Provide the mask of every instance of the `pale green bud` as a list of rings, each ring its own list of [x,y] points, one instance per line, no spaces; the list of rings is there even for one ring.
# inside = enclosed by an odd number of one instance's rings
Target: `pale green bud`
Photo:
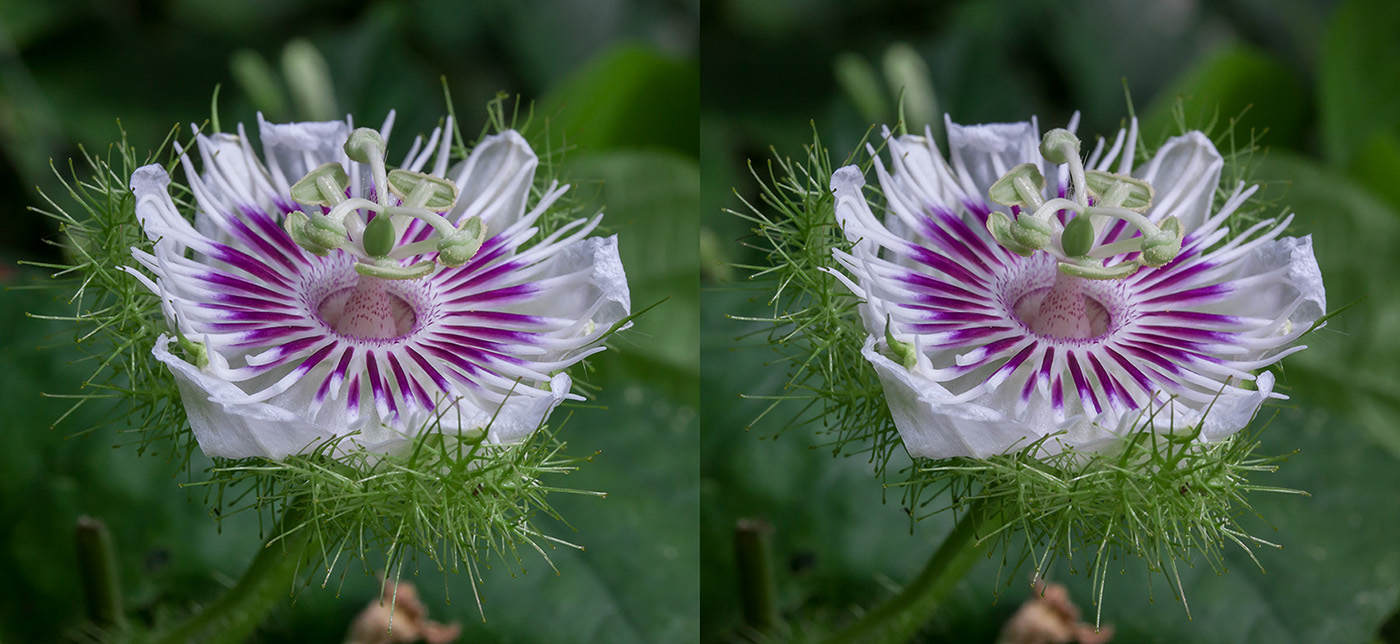
[[[327,250],[337,248],[347,240],[347,230],[341,223],[323,215],[311,215],[309,221],[303,227],[303,233],[312,243]]]
[[[438,261],[450,267],[461,266],[471,259],[480,248],[486,236],[484,224],[479,217],[472,217],[463,222],[457,232],[442,238],[438,245]]]
[[[311,217],[300,211],[291,211],[286,217],[283,226],[295,243],[312,254],[319,256],[325,256],[341,245],[346,238],[346,230],[337,222],[319,214]]]
[[[1049,244],[1053,231],[1050,222],[1038,219],[1027,211],[1022,211],[1011,230],[1014,239],[1022,245],[1028,248],[1037,250],[1042,249]]]

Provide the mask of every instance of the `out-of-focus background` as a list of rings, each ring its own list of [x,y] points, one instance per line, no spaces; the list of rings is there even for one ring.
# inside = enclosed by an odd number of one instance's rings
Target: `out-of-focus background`
[[[188,478],[161,454],[138,457],[122,427],[103,423],[108,411],[93,403],[51,428],[70,402],[42,395],[74,393],[87,373],[70,326],[25,316],[68,312],[63,293],[25,288],[46,282],[45,271],[19,263],[60,259],[54,225],[27,209],[41,203],[36,185],[65,203],[49,162],[64,172],[80,148],[99,155],[124,132],[136,150],[153,150],[173,126],[205,122],[217,84],[222,126],[251,121],[259,109],[271,120],[332,119],[353,112],[357,123],[378,124],[390,108],[399,110],[390,158],[402,155],[415,132],[428,132],[446,112],[444,77],[468,141],[481,131],[487,102],[501,90],[520,97],[573,145],[563,170],[580,194],[605,208],[608,231],[618,234],[637,309],[669,297],[616,342],[588,379],[603,388],[593,405],[576,406],[560,434],[573,455],[598,454],[579,471],[554,484],[608,492],[607,500],[568,495],[552,500],[569,525],[542,518],[545,531],[587,548],[550,550],[557,575],[541,558],[527,553],[521,577],[496,564],[481,589],[487,618],[482,622],[465,575],[444,576],[429,562],[403,576],[419,585],[432,619],[463,624],[462,641],[672,642],[698,638],[698,406],[697,231],[699,195],[697,109],[698,0],[616,0],[508,2],[286,0],[242,2],[203,0],[0,2],[0,222],[0,410],[0,578],[0,641],[47,642],[74,636],[83,616],[73,542],[74,521],[83,513],[103,519],[113,532],[125,598],[132,620],[166,620],[217,594],[239,576],[261,543],[256,517],[233,517],[217,525],[201,492],[177,487]],[[337,642],[356,613],[377,596],[378,581],[353,561],[346,574],[303,589],[258,632],[258,642]],[[208,463],[195,462],[193,481]]]
[[[1126,86],[1150,144],[1161,143],[1179,97],[1188,124],[1204,125],[1218,114],[1217,133],[1234,117],[1240,146],[1262,133],[1252,172],[1278,206],[1298,213],[1294,234],[1312,234],[1333,309],[1367,297],[1309,339],[1310,349],[1284,361],[1282,383],[1292,400],[1265,409],[1262,455],[1290,455],[1276,474],[1256,476],[1253,483],[1307,490],[1311,497],[1256,493],[1248,498],[1264,521],[1239,508],[1256,535],[1284,546],[1255,550],[1262,573],[1243,551],[1228,551],[1224,575],[1200,561],[1181,572],[1191,620],[1161,574],[1149,581],[1141,562],[1129,561],[1107,580],[1101,619],[1116,626],[1120,642],[1397,642],[1400,583],[1400,516],[1400,343],[1394,342],[1400,311],[1400,50],[1400,4],[1382,0],[963,1],[955,2],[796,0],[707,2],[701,25],[702,223],[702,616],[705,641],[732,641],[740,621],[733,547],[735,520],[760,517],[771,523],[780,613],[791,623],[819,626],[847,621],[912,579],[952,525],[946,516],[910,525],[898,488],[882,489],[865,457],[834,458],[807,429],[774,434],[796,408],[778,409],[745,431],[768,402],[738,396],[778,392],[786,366],[766,364],[777,355],[740,336],[759,328],[727,316],[763,315],[768,294],[753,292],[743,271],[723,265],[760,259],[744,246],[745,223],[721,212],[758,193],[745,161],[763,168],[772,153],[802,159],[815,127],[838,165],[874,123],[894,123],[900,78],[927,80],[905,86],[911,130],[929,122],[940,137],[944,112],[961,124],[1038,118],[1043,130],[1062,125],[1079,109],[1081,139],[1114,134],[1127,115]],[[974,568],[919,641],[989,642],[1028,593],[1030,568],[996,558]],[[1051,571],[1093,619],[1092,594],[1078,558]]]

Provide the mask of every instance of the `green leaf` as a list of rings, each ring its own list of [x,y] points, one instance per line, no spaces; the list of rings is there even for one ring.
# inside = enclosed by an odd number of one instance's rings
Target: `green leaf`
[[[772,523],[780,612],[807,634],[824,631],[876,605],[913,577],[951,528],[951,518],[943,514],[910,526],[898,488],[882,489],[865,458],[832,459],[823,437],[792,430],[773,440],[764,439],[797,409],[773,410],[752,431],[743,431],[767,401],[739,398],[738,393],[773,394],[782,383],[782,366],[763,364],[776,354],[762,347],[736,351],[734,339],[747,328],[717,313],[751,314],[763,309],[739,291],[706,294],[703,374],[705,431],[702,442],[702,567],[706,571],[702,597],[705,632],[732,633],[740,622],[731,541],[736,519],[761,516]],[[1311,406],[1284,410],[1264,432],[1260,455],[1298,453],[1282,463],[1277,474],[1255,474],[1253,484],[1307,490],[1312,497],[1254,492],[1247,499],[1267,523],[1243,516],[1252,533],[1284,546],[1281,551],[1262,546],[1253,551],[1268,573],[1261,573],[1247,555],[1232,546],[1226,553],[1227,574],[1219,574],[1202,561],[1181,571],[1191,619],[1159,573],[1149,588],[1143,565],[1134,559],[1108,578],[1102,622],[1115,624],[1122,642],[1368,642],[1400,598],[1400,516],[1392,511],[1400,470],[1372,433],[1339,414]],[[1029,594],[1029,568],[995,556],[974,569],[960,585],[956,596],[915,641],[995,641],[1001,625]],[[1050,580],[1068,583],[1074,599],[1092,621],[1091,592],[1079,557],[1056,564]],[[1291,383],[1299,375],[1298,355],[1284,362]],[[937,498],[924,512],[946,504],[947,498]],[[1278,408],[1268,408],[1256,422],[1267,420]],[[1070,564],[1081,567],[1078,575],[1069,574]]]
[[[1309,491],[1311,497],[1254,492],[1247,500],[1276,531],[1256,521],[1255,535],[1281,545],[1281,549],[1258,547],[1252,551],[1267,572],[1261,572],[1244,552],[1235,547],[1227,551],[1225,575],[1203,565],[1181,571],[1191,620],[1165,584],[1154,584],[1155,602],[1149,606],[1143,568],[1134,561],[1125,566],[1125,575],[1109,578],[1102,621],[1118,628],[1115,641],[1256,643],[1309,642],[1336,644],[1369,644],[1400,598],[1400,543],[1393,536],[1400,532],[1400,514],[1382,508],[1394,508],[1396,489],[1400,489],[1400,467],[1361,427],[1339,415],[1315,408],[1284,410],[1264,431],[1260,454],[1280,454],[1297,450],[1274,475],[1254,475],[1252,483]],[[1089,583],[1081,576],[1070,580],[1060,571],[1057,581],[1068,581],[1073,595],[1092,621]],[[984,590],[995,579],[984,569]],[[1258,424],[1272,413],[1266,408]]]
[[[568,524],[541,520],[542,531],[584,549],[558,545],[544,549],[554,569],[535,552],[521,552],[524,574],[510,574],[517,565],[494,562],[480,589],[486,620],[478,612],[466,574],[443,574],[426,561],[416,574],[410,561],[401,579],[416,584],[433,621],[461,623],[464,642],[560,642],[642,644],[699,640],[698,589],[698,456],[695,449],[698,416],[694,407],[676,402],[663,391],[643,383],[609,383],[596,402],[606,408],[558,410],[550,422],[563,424],[559,436],[571,454],[598,454],[575,473],[543,483],[607,493],[607,499],[581,495],[550,495],[550,502]],[[265,631],[267,642],[338,641],[357,612],[378,596],[378,580],[359,573],[359,562],[352,562],[344,588],[338,574],[324,590],[315,585],[299,590],[296,605],[288,605]]]
[[[692,157],[698,157],[699,136],[698,121],[699,72],[693,63],[671,59],[653,51],[637,47],[619,47],[604,55],[554,89],[541,100],[537,113],[552,117],[551,127],[561,129],[567,141],[587,151],[634,147],[659,147]]]
[[[1338,308],[1363,297],[1367,298],[1307,338],[1310,348],[1285,362],[1282,383],[1292,389],[1287,393],[1348,415],[1376,438],[1395,458],[1400,458],[1400,427],[1393,420],[1400,416],[1400,387],[1395,386],[1395,365],[1400,363],[1400,344],[1378,340],[1391,335],[1400,316],[1400,284],[1393,277],[1400,273],[1400,256],[1393,247],[1400,235],[1400,215],[1348,180],[1312,161],[1296,156],[1272,154],[1258,166],[1257,177],[1289,184],[1281,199],[1298,215],[1293,225],[1294,234],[1310,234],[1326,286],[1329,308]]]
[[[1338,7],[1326,33],[1319,75],[1319,103],[1324,149],[1329,162],[1344,166],[1380,131],[1400,135],[1400,68],[1392,63],[1400,58],[1400,40],[1396,36],[1400,18],[1400,4],[1384,0],[1351,0]]]
[[[621,255],[631,290],[634,310],[667,300],[638,319],[634,328],[614,343],[620,350],[610,353],[605,363],[619,362],[633,375],[650,380],[662,378],[669,391],[681,396],[695,395],[695,378],[699,368],[699,323],[697,319],[699,266],[698,233],[699,207],[699,171],[695,161],[664,151],[619,151],[579,155],[571,160],[568,175],[587,202],[605,204],[604,227],[618,234]]]
[[[1369,140],[1353,157],[1347,171],[1350,176],[1370,190],[1393,210],[1400,210],[1400,151],[1400,132],[1388,131],[1378,131]]]
[[[185,601],[201,598],[222,588],[217,580],[236,577],[253,555],[258,542],[257,520],[229,522],[220,532],[200,494],[191,494],[177,487],[187,479],[157,443],[144,457],[136,454],[137,436],[118,433],[125,428],[104,423],[110,405],[104,400],[90,401],[53,427],[74,401],[45,394],[99,393],[79,385],[93,373],[68,324],[31,318],[25,314],[71,315],[70,307],[53,290],[9,290],[38,277],[24,272],[18,282],[4,283],[0,322],[0,408],[4,414],[6,449],[0,451],[0,516],[25,517],[0,535],[0,572],[10,583],[9,595],[20,599],[0,605],[0,639],[7,641],[61,641],[64,628],[78,625],[83,617],[73,537],[76,519],[85,514],[104,520],[112,532],[127,609],[151,605],[161,598],[178,597]],[[198,455],[192,469],[197,472],[210,463]]]
[[[1308,99],[1297,79],[1297,72],[1271,56],[1249,49],[1235,47],[1223,49],[1200,63],[1161,92],[1143,114],[1142,131],[1148,142],[1154,144],[1165,136],[1181,134],[1174,124],[1173,109],[1177,100],[1181,99],[1188,126],[1203,126],[1218,117],[1217,130],[1238,116],[1235,132],[1246,142],[1251,131],[1261,133],[1268,128],[1267,144],[1275,148],[1299,148]]]

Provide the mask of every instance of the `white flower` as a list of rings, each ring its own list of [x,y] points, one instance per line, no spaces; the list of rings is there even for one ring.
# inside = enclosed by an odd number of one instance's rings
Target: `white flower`
[[[1245,427],[1266,398],[1280,398],[1267,366],[1304,347],[1292,345],[1325,311],[1323,284],[1309,238],[1280,237],[1291,219],[1265,221],[1232,235],[1225,222],[1256,190],[1240,184],[1216,214],[1209,213],[1224,162],[1215,147],[1199,131],[1169,140],[1144,167],[1131,167],[1137,122],[1108,145],[1101,139],[1086,163],[1080,161],[1077,137],[1061,129],[1041,140],[1035,121],[1027,123],[962,126],[947,122],[951,162],[944,160],[929,135],[889,137],[891,173],[878,156],[874,163],[888,211],[881,222],[863,196],[864,176],[855,166],[838,169],[831,179],[837,218],[854,248],[835,256],[852,277],[839,276],[858,297],[869,338],[862,350],[881,378],[893,419],[910,454],[917,457],[990,456],[1022,448],[1047,435],[1046,451],[1100,449],[1143,425],[1208,441],[1221,439]]]
[[[588,237],[602,216],[570,221],[541,239],[535,223],[568,188],[552,184],[527,213],[538,158],[518,133],[511,131],[485,138],[466,160],[448,169],[452,121],[413,145],[399,170],[384,167],[384,139],[392,128],[392,113],[380,131],[357,129],[347,122],[258,124],[266,164],[255,153],[242,125],[237,135],[215,134],[196,138],[204,173],[197,173],[188,154],[181,156],[194,207],[193,224],[172,201],[169,176],[159,164],[139,168],[131,178],[137,215],[154,245],[152,254],[132,250],[137,260],[154,278],[130,270],[159,295],[169,327],[178,335],[185,359],[170,350],[178,338],[161,335],[153,354],[174,372],[195,436],[206,455],[229,458],[278,457],[302,453],[331,438],[347,437],[337,448],[385,453],[408,442],[424,427],[439,427],[446,434],[484,431],[491,444],[518,441],[537,429],[564,398],[579,399],[563,370],[602,348],[601,339],[630,312],[629,292],[614,237]]]

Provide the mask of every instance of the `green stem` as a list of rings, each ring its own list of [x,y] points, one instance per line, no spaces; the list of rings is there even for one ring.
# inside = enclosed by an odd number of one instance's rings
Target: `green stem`
[[[122,594],[110,532],[101,520],[82,515],[77,521],[75,532],[80,574],[89,619],[99,628],[121,630],[125,626]]]
[[[268,613],[295,588],[297,572],[305,560],[305,548],[309,540],[309,530],[297,527],[303,522],[305,510],[301,503],[295,500],[290,502],[267,544],[263,546],[238,582],[221,597],[159,640],[163,644],[233,644],[247,641],[256,627],[263,622]],[[292,529],[296,530],[288,535],[284,532]]]
[[[757,633],[767,632],[778,622],[776,595],[770,543],[772,526],[763,520],[741,519],[736,523],[735,538],[736,566],[738,571],[741,602],[745,623]]]
[[[861,643],[900,644],[907,642],[927,621],[967,571],[985,551],[978,544],[979,536],[997,528],[1005,519],[981,499],[971,503],[968,509],[917,577],[896,596],[827,640],[827,644]]]

